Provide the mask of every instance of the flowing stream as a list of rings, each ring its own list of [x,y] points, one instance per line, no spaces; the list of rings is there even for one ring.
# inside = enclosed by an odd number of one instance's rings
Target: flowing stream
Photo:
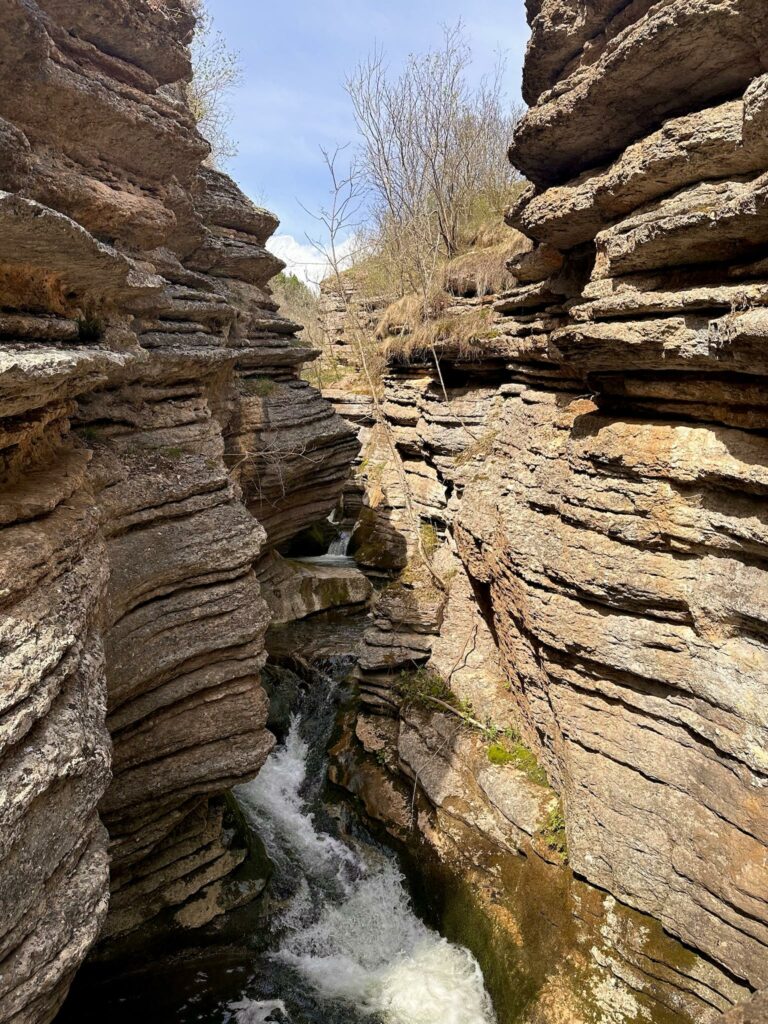
[[[314,665],[283,738],[255,780],[234,791],[246,819],[264,841],[274,866],[266,909],[258,904],[217,921],[208,941],[199,935],[199,946],[140,960],[139,967],[121,973],[80,977],[60,1017],[61,1024],[89,1024],[109,1018],[112,1024],[301,1024],[495,1024],[496,1018],[476,959],[465,949],[447,941],[416,917],[395,857],[367,834],[346,802],[333,802],[326,787],[327,753],[344,689],[340,680],[348,674],[353,658],[328,658],[321,672]],[[295,629],[283,640],[301,650],[301,640]]]
[[[349,546],[352,534],[351,530],[343,530],[338,537],[330,543],[328,550],[325,554],[317,556],[302,556],[299,561],[328,567],[347,568],[357,569],[357,564],[354,558],[348,554]]]
[[[331,542],[327,553],[332,556],[346,556],[348,552],[349,544],[351,537],[351,530],[342,530],[338,538]]]
[[[294,715],[286,741],[272,755],[256,780],[235,792],[249,820],[258,828],[280,873],[301,879],[278,924],[279,942],[270,959],[293,970],[326,1005],[327,1021],[334,1020],[334,1008],[340,1003],[358,1011],[358,1019],[378,1020],[390,1024],[489,1024],[495,1020],[479,966],[469,952],[444,940],[415,916],[397,866],[390,857],[367,842],[346,843],[318,825],[312,806],[317,780],[307,779],[309,746],[302,734],[302,718]],[[285,1001],[251,1000],[232,1007],[238,1024],[272,1020],[294,1020]]]

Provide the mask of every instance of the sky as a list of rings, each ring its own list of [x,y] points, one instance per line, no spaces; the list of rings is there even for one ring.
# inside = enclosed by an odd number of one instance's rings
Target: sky
[[[320,149],[354,144],[356,135],[350,104],[343,88],[344,76],[377,45],[383,49],[394,72],[400,68],[409,53],[421,53],[439,46],[444,26],[464,20],[465,33],[473,53],[473,76],[492,71],[500,51],[507,59],[509,101],[519,104],[522,61],[527,37],[523,0],[418,0],[273,0],[268,5],[257,0],[206,0],[216,28],[239,54],[243,69],[242,83],[229,96],[234,116],[232,131],[240,152],[225,168],[256,203],[267,207],[280,218],[281,225],[269,246],[301,277],[318,279],[317,256],[305,237],[317,235],[317,225],[305,210],[316,211],[328,198],[328,180]]]

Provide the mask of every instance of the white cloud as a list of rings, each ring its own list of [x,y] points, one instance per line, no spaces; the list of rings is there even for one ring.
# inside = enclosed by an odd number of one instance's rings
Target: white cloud
[[[331,264],[312,244],[298,242],[291,234],[275,235],[267,244],[267,248],[286,263],[286,272],[295,274],[298,278],[313,287],[317,287],[322,280],[331,273]],[[356,249],[356,239],[351,236],[337,247],[337,257],[341,270],[348,264],[350,255]]]

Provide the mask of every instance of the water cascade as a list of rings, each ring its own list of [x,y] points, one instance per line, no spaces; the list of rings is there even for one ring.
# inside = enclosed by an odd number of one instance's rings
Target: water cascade
[[[219,919],[197,945],[147,959],[115,976],[109,969],[83,974],[72,993],[60,1024],[95,1024],[107,1015],[114,1024],[168,1024],[342,1024],[497,1024],[479,965],[469,951],[443,938],[415,915],[395,856],[371,837],[348,802],[336,802],[327,785],[327,749],[333,735],[340,703],[349,695],[343,683],[356,659],[328,652],[321,664],[304,662],[304,679],[279,668],[298,693],[292,715],[281,719],[276,731],[283,738],[254,780],[234,790],[245,824],[262,838],[274,868],[263,903],[247,906],[240,916]],[[351,624],[344,623],[339,633],[330,625],[328,641],[336,650],[352,648]],[[292,650],[311,644],[305,630],[294,628],[283,638]],[[323,635],[314,623],[315,643],[322,647]],[[274,639],[279,648],[281,630]]]
[[[342,530],[338,538],[332,541],[327,552],[329,556],[347,556],[349,543],[351,538],[351,531],[347,530]]]
[[[275,966],[287,968],[312,989],[327,1015],[323,1020],[372,1020],[395,1024],[491,1024],[496,1020],[476,961],[468,951],[440,937],[415,916],[398,867],[390,855],[359,834],[352,841],[334,834],[333,821],[319,806],[324,768],[312,774],[309,765],[317,759],[318,721],[327,720],[327,712],[312,706],[293,718],[285,742],[272,754],[256,780],[235,791],[248,820],[258,829],[275,864],[278,886],[292,878],[294,891],[276,924],[277,942],[268,956]],[[289,994],[283,1000],[265,999],[243,1000],[231,1006],[238,1024],[262,1020],[292,1021]],[[339,1018],[334,1014],[345,1008],[355,1016]],[[331,693],[322,699],[327,709]]]

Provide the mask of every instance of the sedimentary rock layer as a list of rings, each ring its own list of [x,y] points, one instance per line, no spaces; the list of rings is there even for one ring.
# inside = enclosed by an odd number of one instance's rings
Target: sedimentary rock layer
[[[209,151],[190,115],[186,97],[193,19],[181,1],[1,0],[0,13],[0,410],[3,679],[0,712],[0,949],[0,1020],[39,1024],[52,1018],[75,971],[99,933],[113,940],[146,923],[195,925],[259,890],[257,883],[228,888],[227,879],[246,854],[222,826],[221,790],[256,773],[272,744],[259,677],[268,614],[253,567],[270,543],[299,530],[334,507],[355,448],[354,435],[297,375],[309,353],[271,299],[267,281],[282,266],[264,247],[278,221],[248,200],[227,177],[203,165]],[[249,509],[263,510],[270,537]],[[109,864],[114,896],[108,917]]]
[[[430,359],[392,360],[384,407],[410,484],[412,517],[399,479],[366,467],[369,491],[381,492],[375,522],[396,525],[409,568],[379,600],[362,665],[369,708],[393,714],[400,671],[427,664],[448,679],[457,697],[471,701],[475,718],[518,733],[562,799],[570,865],[579,877],[654,920],[698,959],[684,981],[664,952],[656,960],[671,972],[637,1019],[713,1021],[768,982],[768,742],[765,490],[768,461],[765,346],[768,338],[765,187],[767,86],[765,4],[747,0],[577,3],[573,0],[533,0],[527,5],[533,33],[526,66],[526,92],[532,107],[516,132],[511,158],[532,181],[507,216],[533,243],[509,263],[518,284],[496,299],[493,318],[468,350],[441,346],[441,381]],[[421,782],[436,815],[463,819],[499,842],[494,816],[477,804],[477,777],[459,779],[466,754],[421,728],[423,743],[444,766],[422,764],[403,710],[388,742],[393,770]],[[647,965],[634,955],[634,971],[620,955],[609,966],[617,983],[649,996]],[[414,569],[418,532],[434,531],[430,572]],[[760,1019],[760,1000],[732,1019]],[[384,531],[370,530],[380,549],[394,547]],[[454,297],[469,317],[480,300]],[[378,741],[369,729],[362,738],[372,753]]]

